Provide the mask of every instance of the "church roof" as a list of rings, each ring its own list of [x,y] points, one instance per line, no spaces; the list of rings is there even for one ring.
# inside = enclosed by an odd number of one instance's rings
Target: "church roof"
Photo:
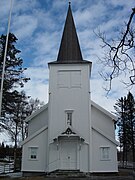
[[[91,63],[91,62],[83,60],[82,55],[78,38],[76,31],[76,26],[75,28],[74,20],[72,14],[71,6],[69,2],[69,6],[67,15],[64,28],[63,33],[59,50],[58,54],[57,61],[55,61],[48,64],[63,64],[80,63]]]

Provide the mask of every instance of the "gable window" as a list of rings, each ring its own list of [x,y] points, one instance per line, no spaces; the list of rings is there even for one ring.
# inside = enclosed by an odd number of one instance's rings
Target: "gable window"
[[[80,88],[81,86],[81,70],[59,70],[57,73],[57,84],[59,88]]]
[[[66,124],[72,126],[72,120],[73,110],[66,110]]]
[[[100,159],[104,161],[106,161],[110,160],[110,147],[100,147]]]
[[[29,147],[29,159],[33,160],[37,160],[38,147]]]
[[[61,71],[58,71],[58,87],[61,88],[68,88],[70,84],[70,82],[69,71],[64,70],[66,71],[59,70]]]
[[[70,77],[71,80],[70,84],[72,88],[80,88],[81,86],[81,71],[79,70],[73,70],[72,72],[71,70]]]

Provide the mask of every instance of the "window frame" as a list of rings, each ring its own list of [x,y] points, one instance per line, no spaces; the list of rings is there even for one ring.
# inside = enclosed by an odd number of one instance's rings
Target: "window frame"
[[[66,118],[66,125],[71,126],[72,126],[73,122],[73,110],[65,110]]]
[[[38,151],[39,147],[35,146],[30,146],[32,147],[28,147],[28,159],[34,161],[38,160]],[[33,153],[32,154],[32,149],[33,149],[37,150]],[[36,153],[35,154],[35,152],[36,152]],[[32,158],[32,156],[33,156],[33,157]],[[34,158],[34,156],[35,156],[35,157]]]
[[[101,146],[100,149],[100,160],[103,161],[110,161],[111,160],[110,157],[110,150],[111,150],[110,146]],[[103,152],[104,151],[106,152]]]
[[[82,81],[81,78],[81,71],[80,69],[76,69],[68,70],[70,69],[65,69],[63,70],[58,70],[57,75],[57,84],[58,88],[81,88]]]

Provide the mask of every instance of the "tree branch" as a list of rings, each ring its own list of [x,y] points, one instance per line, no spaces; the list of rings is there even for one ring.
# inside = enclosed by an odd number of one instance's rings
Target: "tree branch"
[[[99,33],[95,33],[101,40],[103,44],[103,45],[100,47],[108,49],[103,59],[100,58],[102,63],[111,68],[111,70],[109,74],[107,73],[100,73],[105,80],[109,82],[109,85],[107,89],[105,89],[109,92],[111,90],[112,86],[112,80],[117,77],[121,74],[124,73],[127,75],[128,75],[129,81],[127,84],[125,81],[125,84],[129,85],[134,85],[135,83],[135,62],[134,58],[135,52],[135,47],[134,43],[135,35],[135,30],[132,26],[133,20],[133,18],[135,14],[135,8],[133,8],[128,21],[126,25],[126,29],[120,33],[121,37],[119,41],[119,42],[113,39],[112,38],[111,42],[106,39],[105,33],[101,33],[100,29],[98,32]]]

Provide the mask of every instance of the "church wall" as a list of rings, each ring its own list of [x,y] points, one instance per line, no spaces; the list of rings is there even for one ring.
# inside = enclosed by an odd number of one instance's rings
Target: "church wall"
[[[116,145],[112,143],[112,142],[105,138],[100,134],[98,133],[94,130],[92,130],[92,165],[91,172],[116,172],[118,171],[117,166],[117,152]],[[103,150],[107,149],[107,152],[103,151]]]
[[[80,151],[79,155],[80,153],[80,164],[79,162],[80,166],[79,164],[80,168],[79,166],[80,171],[84,172],[88,172],[89,170],[89,157],[88,159],[89,155],[89,145],[84,143],[83,143],[80,148],[81,148]]]
[[[67,125],[66,118],[66,111],[68,110],[72,110],[72,115],[73,117],[72,122],[72,126],[79,132],[80,132],[83,137],[85,137],[86,142],[89,142],[89,107],[90,109],[89,102],[89,98],[90,100],[89,93],[89,74],[90,68],[89,70],[89,65],[82,65],[84,66],[79,65],[75,65],[71,64],[72,65],[59,65],[55,66],[51,65],[50,68],[50,86],[49,91],[50,95],[49,106],[49,119],[50,135],[50,139],[52,142],[52,139],[56,137],[59,133],[64,131]],[[64,85],[63,83],[63,88],[59,83],[58,76],[58,72],[60,71],[67,71],[67,76],[71,73],[74,71],[79,71],[81,72],[80,81],[80,88],[78,84],[74,85],[76,86],[71,86],[71,79],[67,78],[67,79]],[[72,80],[77,78],[72,76]]]
[[[28,136],[30,136],[40,129],[48,124],[48,108],[46,109],[40,113],[39,112],[38,116],[35,116],[30,122],[29,120],[28,127]]]
[[[52,171],[56,169],[62,168],[58,160],[57,161],[58,156],[56,148],[53,143],[55,138],[59,136],[61,133],[65,131],[68,126],[66,116],[66,112],[68,111],[72,112],[72,122],[71,126],[75,129],[75,132],[79,134],[85,141],[89,145],[90,131],[89,132],[90,123],[90,119],[89,115],[90,103],[89,98],[90,100],[89,87],[89,80],[90,68],[88,64],[82,64],[84,65],[76,64],[72,64],[60,65],[50,65],[50,69],[49,98],[49,123],[48,121],[49,140],[48,144],[49,148],[49,171]],[[83,144],[81,150],[77,150],[77,168],[85,172],[89,171],[88,170],[88,160],[89,158],[88,145]]]
[[[59,147],[56,142],[49,145],[49,163],[48,168],[49,166],[49,172],[52,171],[59,169],[60,160],[59,155]]]
[[[92,126],[94,126],[99,129],[100,129],[105,133],[109,135],[110,137],[115,138],[115,132],[114,123],[111,118],[96,108],[92,106],[91,109],[91,118]]]
[[[22,163],[22,171],[25,172],[46,172],[47,170],[47,145],[48,135],[48,131],[47,129],[45,130],[35,137],[29,141],[24,144],[23,146]],[[33,148],[33,147],[37,149],[37,155],[36,153],[37,158],[35,159],[31,159],[31,148]]]
[[[49,173],[50,171],[54,171],[60,169],[66,170],[65,169],[65,168],[62,164],[62,146],[61,148],[62,142],[67,143],[68,149],[71,153],[72,152],[72,148],[73,147],[69,146],[68,141],[71,142],[72,142],[72,140],[64,139],[61,141],[50,144],[49,149]],[[76,151],[76,155],[75,153],[76,159],[76,169],[80,170],[82,172],[88,172],[89,162],[88,158],[89,152],[88,144],[84,143],[80,143],[79,139],[78,141],[74,140],[73,143],[76,143],[77,146]],[[71,152],[70,150],[71,147]],[[72,156],[73,158],[73,155]]]

